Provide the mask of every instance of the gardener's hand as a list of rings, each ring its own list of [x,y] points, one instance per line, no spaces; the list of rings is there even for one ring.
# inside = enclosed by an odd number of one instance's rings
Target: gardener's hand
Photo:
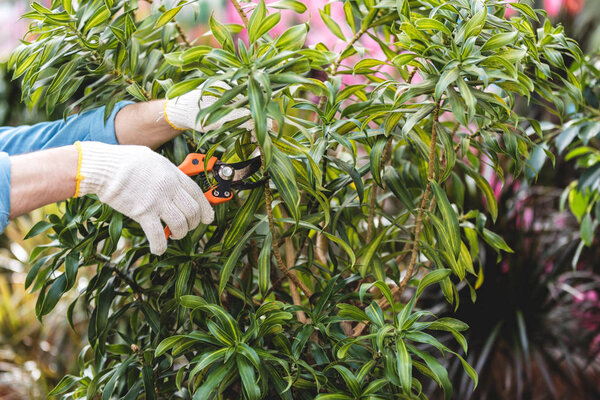
[[[168,160],[147,147],[128,145],[117,146],[96,142],[80,142],[81,162],[79,172],[81,179],[77,195],[96,194],[100,200],[139,223],[147,236],[151,253],[160,255],[166,251],[167,243],[161,220],[170,227],[172,239],[181,239],[191,230],[197,227],[199,223],[210,224],[214,218],[214,213],[199,186]]]
[[[168,100],[165,105],[165,118],[174,128],[183,130],[188,129],[193,129],[200,132],[206,132],[220,128],[226,123],[250,115],[250,111],[245,108],[240,108],[233,110],[228,114],[214,123],[204,126],[200,122],[196,122],[196,116],[200,110],[209,107],[216,102],[218,98],[213,95],[208,93],[207,89],[201,98],[202,86],[181,96]],[[218,81],[210,85],[213,87],[217,87],[226,91],[232,88],[224,82]],[[239,126],[250,131],[254,131],[254,121],[250,119]]]

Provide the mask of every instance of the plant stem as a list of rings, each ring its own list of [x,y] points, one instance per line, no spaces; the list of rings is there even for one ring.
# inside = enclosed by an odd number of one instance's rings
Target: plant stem
[[[371,194],[369,208],[366,243],[370,243],[372,239],[374,228],[374,219],[376,203],[376,198],[378,187],[374,182],[371,190]],[[386,143],[383,154],[381,166],[384,168],[388,162],[390,158],[391,154],[391,147],[393,135],[392,137],[391,134]]]
[[[245,26],[247,27],[249,20],[248,22],[248,18],[241,6],[237,0],[231,0],[231,2],[236,10],[240,16]]]
[[[273,240],[272,242],[273,250],[278,267],[282,273],[288,277],[292,282],[302,290],[307,297],[311,297],[313,292],[300,280],[294,272],[286,267],[283,261],[280,251],[278,241],[278,235],[275,226],[272,210],[272,196],[268,182],[265,186],[265,201],[269,227]],[[264,159],[261,150],[261,160],[264,166]]]
[[[191,47],[191,43],[190,42],[186,36],[181,26],[178,22],[173,19],[176,29],[181,39],[186,46],[187,47]],[[152,5],[154,2],[154,0],[144,0],[148,3]]]
[[[285,251],[287,270],[290,270],[295,264],[294,248],[292,240],[289,236],[285,240]],[[302,305],[301,299],[298,292],[296,284],[289,277],[288,279],[291,295],[294,305],[298,306]],[[307,320],[305,313],[301,310],[298,310],[296,313],[298,321],[302,324],[306,324]]]
[[[437,143],[437,130],[436,126],[438,119],[440,108],[440,103],[438,103],[433,113],[432,131],[428,167],[428,181],[425,192],[421,200],[413,233],[414,241],[412,246],[411,257],[404,278],[400,283],[399,290],[400,296],[405,289],[409,279],[411,278],[416,265],[417,258],[419,251],[419,241],[425,209],[430,198],[432,189],[430,181],[435,178],[435,155]]]
[[[406,288],[408,282],[413,275],[417,266],[417,258],[419,251],[419,239],[422,227],[425,210],[428,204],[432,189],[430,181],[435,178],[435,153],[437,145],[437,131],[436,124],[438,120],[441,103],[438,103],[433,113],[432,131],[428,164],[428,181],[425,192],[421,199],[413,232],[414,239],[412,245],[407,243],[405,247],[406,251],[410,247],[411,253],[411,257],[404,277],[398,286],[394,287],[391,291],[392,297],[401,296]],[[360,322],[354,329],[353,334],[354,337],[360,336],[367,325]],[[381,298],[378,302],[379,306],[383,308],[389,305],[385,298]],[[396,263],[399,265],[405,256],[404,250],[396,259]]]

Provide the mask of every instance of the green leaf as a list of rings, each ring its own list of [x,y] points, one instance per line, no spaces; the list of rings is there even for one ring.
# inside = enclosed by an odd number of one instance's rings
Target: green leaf
[[[169,10],[163,13],[157,20],[154,27],[155,29],[163,26],[172,20],[179,12],[183,7],[184,6],[180,6]]]
[[[518,10],[522,13],[529,17],[537,22],[540,22],[538,17],[535,11],[528,4],[517,2],[513,3],[507,3],[507,6],[514,8]]]
[[[512,43],[515,44],[515,39],[518,35],[518,31],[512,31],[514,32],[500,33],[493,36],[481,47],[481,51],[489,51],[494,50]]]
[[[65,393],[67,391],[72,387],[78,382],[82,379],[71,375],[65,375],[59,382],[48,394],[48,396],[53,396]]]
[[[388,227],[382,230],[371,242],[367,244],[360,260],[361,262],[359,269],[360,275],[365,278],[372,260],[383,240],[387,238]]]
[[[103,4],[90,18],[84,25],[84,32],[86,32],[93,28],[98,26],[108,21],[111,14],[110,10]]]
[[[145,400],[155,400],[156,398],[154,379],[154,374],[152,365],[144,365],[142,368],[142,380],[144,388],[145,394]]]
[[[65,85],[68,80],[72,79],[73,72],[79,62],[78,60],[74,60],[70,62],[62,65],[59,69],[47,90],[47,96],[58,92],[63,89]]]
[[[247,232],[247,228],[253,220],[258,207],[261,203],[263,197],[264,191],[263,187],[258,187],[251,192],[244,204],[238,211],[235,216],[232,223],[223,240],[223,251],[232,248],[235,244],[239,243],[239,239]]]
[[[462,30],[464,33],[463,40],[465,40],[472,36],[475,36],[479,34],[483,28],[485,24],[487,16],[487,7],[482,6],[480,11],[479,11],[470,19],[468,21],[464,26]]]
[[[53,226],[55,225],[49,221],[45,221],[43,220],[38,222],[29,230],[29,232],[25,235],[24,240],[25,240],[38,235],[46,231]]]
[[[182,338],[182,336],[172,336],[165,339],[156,346],[156,350],[154,350],[154,357],[159,357],[175,346]]]
[[[431,18],[420,18],[415,21],[415,27],[420,30],[424,30],[441,31],[446,35],[451,37],[452,33],[442,22]]]
[[[273,162],[270,164],[268,169],[270,177],[278,191],[279,194],[284,201],[292,218],[298,223],[300,219],[300,212],[299,205],[300,201],[299,192],[296,182],[296,172],[289,158],[282,152],[275,148],[273,148]]]
[[[448,70],[445,70],[440,77],[436,85],[435,90],[434,96],[437,101],[449,85],[459,78],[460,76],[458,67],[455,67]]]
[[[359,398],[361,393],[361,388],[358,381],[352,372],[347,368],[341,365],[334,365],[333,368],[336,369],[344,381],[348,390],[352,393],[355,398]]]
[[[111,220],[109,224],[109,236],[113,244],[113,248],[116,248],[118,242],[120,238],[122,233],[123,223],[123,217],[121,213],[115,212],[112,216]]]
[[[65,261],[66,286],[65,290],[72,288],[76,281],[78,268],[79,268],[79,253],[71,252],[66,256]]]
[[[38,319],[52,311],[64,293],[66,289],[66,274],[62,274],[53,282],[44,297],[38,317]]]
[[[258,32],[265,18],[266,14],[266,8],[264,2],[264,0],[260,0],[254,9],[250,17],[247,28],[250,44],[257,42],[255,41],[262,35],[258,35]]]
[[[212,33],[215,38],[221,45],[223,49],[231,53],[235,52],[233,43],[233,39],[229,31],[226,26],[220,23],[214,19],[212,14],[209,19],[209,25]]]
[[[405,344],[403,340],[397,338],[396,343],[396,349],[397,363],[398,375],[401,386],[403,391],[407,393],[410,392],[412,379],[412,361]]]
[[[241,356],[237,356],[236,360],[238,372],[241,378],[243,389],[246,396],[249,400],[257,400],[261,398],[261,395],[259,387],[256,383],[256,377],[254,367],[249,363],[245,357]]]
[[[246,232],[244,236],[239,240],[237,244],[234,248],[231,254],[229,255],[225,264],[222,268],[221,271],[219,283],[219,295],[222,294],[237,263],[243,249],[247,243],[248,239],[258,226],[258,224],[253,227],[253,228]]]
[[[206,80],[204,79],[191,79],[185,81],[179,82],[171,87],[167,92],[166,95],[167,98],[170,99],[180,96],[193,90],[197,88],[201,84]]]
[[[269,4],[269,7],[279,9],[287,9],[292,10],[299,14],[303,13],[307,10],[307,6],[303,2],[296,0],[280,0]]]
[[[248,82],[248,95],[251,113],[255,126],[254,132],[262,151],[263,159],[264,163],[263,167],[268,168],[270,167],[273,154],[277,150],[272,148],[272,144],[268,130],[267,123],[267,116],[266,111],[268,102],[265,98],[265,95],[261,87],[254,77],[250,76]]]
[[[466,173],[475,181],[476,185],[483,193],[486,199],[487,206],[490,213],[494,222],[496,221],[498,214],[498,208],[496,198],[492,189],[490,185],[486,179],[462,161],[457,160],[457,164],[461,166]]]
[[[351,268],[356,262],[356,257],[354,252],[350,246],[343,240],[342,239],[330,234],[329,233],[325,231],[321,231],[321,232],[327,239],[332,241],[336,243],[341,246],[348,255],[351,263],[350,266]]]
[[[417,111],[412,114],[410,118],[408,118],[406,122],[402,128],[402,135],[408,135],[416,124],[431,114],[431,112],[436,108],[435,104],[427,103],[425,104],[421,104]]]
[[[137,355],[136,354],[132,354],[115,369],[110,379],[105,386],[102,395],[102,400],[109,400],[112,396],[114,392],[116,386],[119,380],[123,379],[123,375],[125,374],[129,365],[130,365]]]
[[[425,361],[430,370],[435,378],[437,382],[442,388],[444,392],[444,396],[445,400],[451,400],[453,391],[452,385],[448,377],[448,372],[444,367],[436,358],[432,356],[428,353],[424,351],[419,350],[415,347],[411,345],[407,345],[408,350]]]
[[[267,16],[264,20],[262,24],[260,26],[257,31],[256,36],[257,39],[261,37],[267,33],[280,22],[281,18],[281,13],[278,12]]]
[[[402,181],[400,176],[395,169],[391,168],[387,168],[384,175],[384,181],[387,186],[402,203],[406,208],[412,212],[416,207],[412,197],[408,191],[406,187],[406,183]]]
[[[514,252],[499,235],[485,228],[483,230],[483,237],[486,242],[495,249],[499,251],[499,250],[503,250],[509,253],[513,253]]]
[[[144,102],[148,100],[142,90],[140,86],[135,82],[134,82],[127,86],[126,91],[138,100]]]
[[[353,305],[341,303],[336,305],[340,310],[338,314],[339,317],[344,319],[348,318],[354,321],[360,322],[367,321],[368,319],[367,315],[361,310],[357,307]]]
[[[590,247],[593,241],[594,233],[594,224],[592,221],[591,215],[587,212],[582,221],[581,226],[581,236],[586,246]]]
[[[460,228],[457,215],[450,203],[444,191],[435,180],[431,180],[430,183],[439,208],[442,215],[442,219],[446,227],[449,234],[449,239],[451,244],[455,259],[457,259],[460,253]]]
[[[335,393],[331,394],[320,394],[316,396],[314,400],[354,400],[355,398],[356,397],[351,397],[347,395],[338,393]]]
[[[371,174],[376,183],[381,187],[383,187],[382,179],[381,176],[383,167],[382,162],[384,150],[388,141],[385,137],[380,137],[375,143],[371,149],[370,154],[370,164]],[[376,190],[374,187],[370,190]]]
[[[344,1],[344,10],[346,21],[352,30],[353,33],[356,33],[356,26],[354,14],[352,6],[352,3],[348,0]]]
[[[227,363],[219,366],[211,371],[211,373],[207,375],[206,379],[202,385],[197,389],[193,396],[193,400],[202,400],[209,399],[211,395],[217,387],[222,382],[225,377],[234,366],[234,360],[230,359]]]
[[[477,101],[471,90],[470,86],[462,79],[457,79],[458,86],[460,94],[464,101],[467,107],[467,120],[468,124],[472,120],[476,110]]]
[[[287,50],[294,50],[302,48],[305,44],[307,32],[307,26],[303,24],[294,26],[288,29],[276,40],[275,45],[280,51]]]
[[[268,291],[270,282],[271,260],[272,236],[270,231],[265,238],[263,242],[261,250],[258,259],[258,281],[259,287],[261,294],[265,295]]]
[[[208,303],[202,298],[197,296],[191,295],[185,295],[180,297],[180,304],[184,307],[192,309],[198,308],[198,307],[206,305]]]
[[[449,269],[438,269],[427,273],[419,283],[416,293],[416,297],[420,296],[427,286],[439,282],[445,278],[449,276],[452,271]]]
[[[331,17],[323,10],[319,9],[319,11],[321,18],[330,31],[336,36],[342,40],[346,40],[346,39],[340,27],[335,20]]]

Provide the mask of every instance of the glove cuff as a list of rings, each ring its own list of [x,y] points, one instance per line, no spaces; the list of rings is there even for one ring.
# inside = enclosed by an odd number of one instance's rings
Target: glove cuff
[[[77,177],[78,183],[78,188],[76,196],[82,196],[88,194],[96,194],[114,177],[115,171],[119,168],[121,157],[118,146],[97,142],[79,142],[78,147],[80,150],[80,154]]]
[[[199,91],[195,91],[175,98],[165,102],[164,111],[164,115],[166,122],[174,128],[178,130],[193,129],[195,125],[195,120],[200,108],[198,104],[199,98]]]

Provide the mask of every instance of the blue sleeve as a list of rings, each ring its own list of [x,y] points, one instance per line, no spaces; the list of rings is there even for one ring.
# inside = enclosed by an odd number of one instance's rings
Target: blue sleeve
[[[8,223],[8,219],[10,208],[10,184],[11,180],[10,167],[10,161],[8,153],[0,153],[0,233],[3,232]]]
[[[77,141],[97,141],[112,144],[117,144],[114,127],[114,120],[118,111],[125,106],[132,103],[127,101],[118,102],[105,124],[104,119],[104,107],[96,109],[58,121],[41,123],[30,126],[10,127],[0,127],[0,233],[4,231],[7,224],[10,210],[10,190],[11,176],[9,156],[50,148],[70,145]]]
[[[0,127],[0,151],[5,152],[11,155],[21,154],[44,149],[70,145],[77,141],[98,141],[111,144],[117,144],[114,128],[114,118],[119,110],[132,102],[118,102],[108,119],[104,124],[104,107],[92,110],[79,115],[70,116],[66,121],[62,120],[50,122],[45,122],[30,126],[10,127]]]

